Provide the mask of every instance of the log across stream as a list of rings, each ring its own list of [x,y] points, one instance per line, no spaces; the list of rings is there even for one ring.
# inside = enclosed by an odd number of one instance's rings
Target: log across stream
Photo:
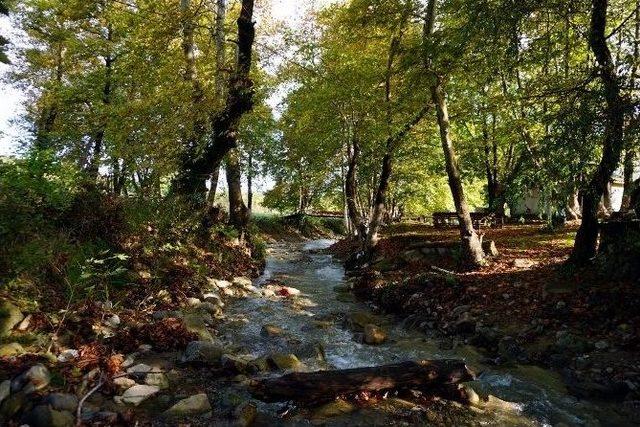
[[[254,283],[257,287],[266,286],[270,281],[275,280],[300,290],[300,296],[288,298],[259,296],[235,301],[224,310],[230,319],[219,330],[222,339],[237,344],[246,354],[256,358],[281,353],[297,355],[304,365],[303,373],[273,372],[255,380],[253,391],[263,403],[262,409],[277,415],[287,400],[304,404],[314,400],[319,402],[360,389],[417,387],[415,381],[422,381],[417,388],[426,387],[436,394],[443,391],[429,385],[420,365],[410,365],[403,362],[431,360],[434,368],[439,363],[445,378],[446,366],[462,367],[442,360],[462,361],[474,371],[480,373],[475,381],[467,384],[482,396],[490,394],[512,403],[517,413],[515,418],[502,419],[490,409],[484,412],[477,424],[508,426],[523,425],[587,425],[593,419],[607,419],[615,408],[576,399],[568,395],[557,375],[535,366],[496,367],[486,363],[486,357],[474,348],[461,342],[451,345],[421,332],[406,329],[395,318],[371,314],[371,308],[350,298],[350,294],[337,290],[345,288],[346,281],[342,264],[321,250],[333,242],[326,240],[302,242],[282,242],[270,246],[264,275]],[[388,332],[388,341],[376,346],[366,345],[357,339],[357,334],[348,324],[356,313],[367,313]],[[275,325],[283,331],[282,335],[270,336],[260,333],[265,325]],[[321,346],[326,359],[319,361],[312,349]],[[410,373],[408,378],[403,375],[405,371]]]
[[[410,361],[382,366],[310,372],[292,373],[276,378],[269,378],[258,381],[253,388],[253,393],[264,401],[295,401],[309,403],[319,403],[332,400],[338,396],[356,393],[362,391],[377,391],[411,389],[432,392],[443,386],[450,386],[475,379],[474,375],[461,360],[444,359],[440,360],[414,362]]]

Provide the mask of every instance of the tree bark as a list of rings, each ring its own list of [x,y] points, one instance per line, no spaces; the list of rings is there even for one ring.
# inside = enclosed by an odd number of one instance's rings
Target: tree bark
[[[238,128],[241,117],[253,108],[253,83],[249,76],[252,60],[252,52],[255,35],[255,31],[253,19],[254,0],[242,0],[240,13],[237,23],[238,30],[236,63],[234,72],[230,78],[226,98],[225,108],[213,117],[211,126],[213,131],[210,139],[199,153],[183,159],[175,185],[183,195],[195,195],[206,192],[206,182],[215,168],[219,166],[228,152],[237,146]]]
[[[248,223],[249,215],[248,210],[243,200],[241,182],[241,168],[238,154],[236,149],[231,149],[227,155],[226,160],[226,175],[228,187],[229,207],[229,222],[239,231],[242,239]]]
[[[87,174],[90,180],[95,181],[98,176],[101,158],[104,146],[104,139],[106,131],[108,108],[111,103],[113,65],[114,59],[110,52],[105,55],[105,78],[102,93],[102,105],[104,109],[101,115],[99,127],[94,138],[94,143],[92,156],[87,168]],[[110,23],[107,27],[107,43],[110,44],[113,39],[113,32]]]
[[[224,69],[226,60],[225,39],[226,2],[226,0],[216,0],[216,7],[215,11],[216,15],[214,36],[216,49],[216,60],[215,91],[216,99],[223,101],[225,90],[225,74]],[[208,197],[208,206],[214,206],[216,195],[220,171],[220,162],[212,166],[212,171],[210,177],[210,185]]]
[[[631,201],[631,195],[633,191],[634,178],[635,166],[636,158],[635,153],[632,147],[628,147],[625,153],[624,162],[624,182],[622,202],[620,210],[622,212],[629,210]]]
[[[182,155],[182,166],[173,184],[172,191],[181,196],[189,203],[198,207],[203,205],[207,195],[206,180],[209,175],[203,172],[197,174],[192,168],[199,155],[201,145],[204,143],[206,126],[200,117],[200,107],[204,99],[203,87],[197,77],[194,36],[195,27],[194,18],[191,13],[191,0],[181,0],[180,4],[182,16],[182,47],[185,67],[183,75],[183,79],[191,85],[192,95],[191,95],[193,111],[196,116],[192,127],[186,130],[184,136],[184,145]]]
[[[355,129],[351,129],[350,142],[348,142],[347,155],[348,162],[345,180],[345,195],[348,218],[351,225],[353,234],[361,238],[366,235],[366,227],[357,204],[357,169],[360,156],[360,147],[358,138]]]
[[[484,254],[481,241],[474,228],[464,192],[460,175],[460,169],[452,140],[450,134],[450,128],[447,104],[443,84],[442,76],[435,76],[435,83],[432,89],[432,97],[436,110],[441,142],[445,158],[445,163],[448,177],[449,185],[455,205],[458,218],[461,239],[462,261],[465,265],[474,268],[480,266],[484,263]]]
[[[615,70],[607,40],[606,32],[608,0],[593,0],[589,39],[589,44],[599,67],[599,75],[604,87],[604,93],[606,100],[606,124],[602,157],[600,162],[583,193],[582,223],[577,234],[570,261],[577,264],[582,264],[587,262],[596,255],[599,230],[598,217],[598,205],[612,175],[619,163],[624,145],[623,133],[624,125],[625,102],[621,94],[619,78]]]
[[[407,134],[419,123],[429,110],[430,106],[425,106],[402,128],[396,133],[390,136],[385,143],[386,151],[382,163],[382,167],[378,182],[378,186],[375,193],[370,216],[364,249],[366,254],[370,256],[378,241],[378,235],[384,212],[387,195],[392,169],[393,153],[397,144],[402,141]]]
[[[210,183],[209,190],[207,198],[208,198],[208,206],[214,206],[216,197],[217,190],[219,179],[220,169],[220,165],[214,167],[212,172],[210,176]]]
[[[247,169],[247,205],[249,216],[253,208],[253,155],[250,149],[248,154]]]
[[[429,0],[423,32],[423,36],[425,44],[425,56],[424,61],[426,70],[430,72],[434,80],[431,90],[431,97],[436,109],[436,114],[444,156],[449,185],[455,205],[458,218],[461,241],[461,261],[466,267],[476,268],[484,264],[484,252],[482,248],[482,241],[474,229],[473,224],[463,188],[458,161],[451,136],[447,102],[444,84],[444,77],[432,70],[432,61],[427,55],[426,43],[433,35],[435,26],[436,6],[436,0]]]
[[[267,402],[288,401],[295,401],[305,403],[320,403],[333,400],[337,396],[356,393],[362,391],[379,391],[409,389],[431,390],[473,380],[475,376],[462,361],[445,359],[443,360],[427,360],[415,362],[411,361],[375,367],[370,367],[340,370],[322,371],[306,373],[291,373],[278,378],[269,378],[257,381],[252,388],[252,394]]]

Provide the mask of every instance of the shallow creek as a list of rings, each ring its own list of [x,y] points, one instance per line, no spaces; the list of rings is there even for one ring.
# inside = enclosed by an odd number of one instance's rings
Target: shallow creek
[[[363,345],[354,339],[354,333],[344,326],[344,319],[354,312],[367,312],[370,308],[333,289],[346,284],[342,263],[321,251],[331,244],[331,240],[316,240],[299,243],[279,243],[270,247],[265,272],[254,284],[259,287],[274,279],[302,291],[296,298],[279,298],[251,297],[231,303],[226,311],[230,321],[221,330],[224,339],[237,343],[248,355],[263,356],[279,352],[294,353],[301,347],[321,343],[326,356],[326,364],[312,358],[303,360],[308,369],[313,370],[327,367],[344,368],[371,366],[408,360],[444,358],[461,358],[480,376],[471,386],[482,396],[489,394],[512,403],[509,408],[500,407],[481,411],[469,409],[471,416],[456,421],[456,425],[594,425],[624,425],[624,421],[617,421],[614,406],[598,405],[575,399],[567,394],[560,379],[551,372],[531,366],[520,366],[508,369],[498,369],[483,364],[483,356],[471,346],[459,345],[450,350],[442,350],[438,339],[427,337],[422,333],[404,328],[398,320],[387,316],[376,316],[390,336],[387,342],[378,346]],[[276,325],[285,331],[285,337],[261,337],[261,327],[267,324]],[[352,415],[343,425],[370,425],[378,422]],[[281,405],[266,405],[260,410],[277,412],[283,410]],[[317,327],[319,321],[323,321],[323,327]],[[337,419],[329,424],[341,424]]]

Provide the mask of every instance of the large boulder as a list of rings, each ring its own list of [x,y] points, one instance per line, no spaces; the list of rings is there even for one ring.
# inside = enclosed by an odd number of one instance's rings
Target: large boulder
[[[14,342],[6,344],[4,344],[0,345],[0,357],[16,356],[24,353],[25,351],[23,347],[18,343]]]
[[[146,385],[142,385],[138,384],[128,389],[124,392],[122,396],[118,396],[114,397],[115,403],[131,404],[136,406],[149,398],[153,396],[160,391],[159,387],[155,386]]]
[[[293,354],[276,353],[270,356],[269,360],[280,370],[284,370],[301,371],[304,367],[303,363]]]
[[[62,410],[62,411],[53,409],[50,405],[38,405],[25,416],[23,417],[22,422],[32,427],[71,427],[75,426],[75,417],[70,411]]]
[[[24,317],[20,309],[13,304],[8,301],[0,302],[0,337],[5,337],[9,335],[14,326],[15,326],[22,321]]]
[[[387,335],[384,330],[375,325],[371,324],[367,324],[364,328],[364,343],[372,345],[378,345],[383,343],[387,340]]]
[[[176,403],[164,413],[167,415],[176,416],[195,415],[205,413],[211,411],[211,406],[208,397],[204,392],[181,400]]]
[[[77,409],[79,401],[77,397],[73,394],[59,393],[52,393],[45,398],[44,403],[48,404],[54,409],[60,411],[66,411],[73,412]]]
[[[219,365],[222,355],[225,354],[225,350],[222,344],[217,342],[201,341],[193,341],[188,344],[181,359],[182,363],[199,363],[211,365]]]
[[[20,391],[25,394],[30,394],[36,391],[42,390],[48,386],[51,380],[51,376],[49,371],[43,364],[38,364],[31,367],[31,368],[24,372],[13,380],[11,386],[12,392]]]

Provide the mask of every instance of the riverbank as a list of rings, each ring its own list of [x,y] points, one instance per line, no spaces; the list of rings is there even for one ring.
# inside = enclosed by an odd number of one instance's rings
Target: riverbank
[[[575,273],[562,268],[570,250],[574,230],[570,228],[554,234],[544,233],[536,226],[511,226],[486,232],[485,239],[494,241],[499,252],[486,267],[472,273],[458,272],[456,257],[456,230],[439,230],[417,224],[395,226],[392,237],[382,239],[376,259],[369,267],[352,279],[352,289],[358,297],[385,312],[400,316],[405,324],[432,336],[443,336],[445,346],[473,345],[482,348],[488,363],[498,367],[519,364],[534,364],[558,372],[569,393],[577,397],[613,402],[637,422],[640,375],[638,338],[639,314],[636,308],[640,300],[637,284],[611,279],[598,274],[596,269]],[[333,250],[344,257],[355,249],[347,242],[340,242]]]

